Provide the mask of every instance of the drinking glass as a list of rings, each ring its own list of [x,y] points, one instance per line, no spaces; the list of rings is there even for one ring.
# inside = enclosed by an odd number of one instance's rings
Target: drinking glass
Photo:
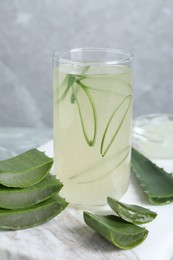
[[[132,64],[133,56],[127,52],[113,49],[82,48],[62,51],[54,53],[54,147],[55,171],[58,179],[60,179],[64,185],[60,193],[68,202],[84,208],[97,208],[105,205],[107,200],[107,196],[111,196],[119,199],[126,191],[128,186],[130,173],[131,141],[132,107]]]

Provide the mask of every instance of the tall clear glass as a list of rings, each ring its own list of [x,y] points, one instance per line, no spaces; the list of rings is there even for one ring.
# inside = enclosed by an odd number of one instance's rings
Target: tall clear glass
[[[131,141],[132,105],[132,55],[126,52],[112,49],[108,49],[86,48],[87,49],[78,49],[66,50],[55,53],[54,58],[54,144],[55,170],[57,177],[63,182],[64,186],[61,192],[61,196],[65,197],[68,202],[86,208],[96,208],[106,204],[107,196],[111,196],[119,199],[126,191],[128,186],[130,173]]]

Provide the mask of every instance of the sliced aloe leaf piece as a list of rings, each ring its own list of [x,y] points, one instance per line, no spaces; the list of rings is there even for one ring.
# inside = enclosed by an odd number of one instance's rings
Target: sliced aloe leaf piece
[[[59,86],[60,91],[62,89],[64,90],[62,94],[58,95],[60,96],[58,100],[59,102],[63,100],[66,96],[67,95],[69,90],[74,83],[76,79],[76,77],[70,74],[67,74],[64,79],[60,87]]]
[[[130,147],[126,147],[126,148],[110,157],[104,157],[101,162],[97,163],[88,169],[85,170],[77,174],[70,177],[69,180],[71,180],[75,179],[75,182],[79,184],[85,184],[90,183],[97,182],[101,180],[111,174],[112,174],[115,169],[116,169],[127,159],[130,152]]]
[[[47,177],[45,177],[42,181],[35,185],[27,188],[11,188],[0,185],[0,208],[13,209],[25,208],[26,207],[32,206],[46,200],[52,196],[56,193],[59,192],[63,185],[53,176],[49,174]]]
[[[83,132],[85,139],[89,146],[91,146],[94,144],[96,136],[96,113],[93,101],[91,96],[86,88],[82,83],[79,82],[75,85],[77,85],[77,89],[74,89],[73,87],[73,95],[77,105],[79,113],[81,124]]]
[[[55,195],[49,199],[36,205],[29,208],[17,209],[0,209],[0,229],[11,230],[15,230],[28,228],[36,226],[45,222],[51,219],[57,215],[62,211],[65,209],[68,204],[65,200],[58,195]]]
[[[173,202],[173,174],[170,174],[166,172],[161,168],[160,168],[143,155],[133,148],[132,151],[132,159],[131,163],[132,165],[132,169],[136,176],[140,184],[140,185],[147,196],[151,204],[164,204]]]
[[[76,82],[74,81],[78,81],[83,78],[83,77],[90,67],[91,66],[84,66],[81,72],[81,75],[77,75],[67,74],[64,79],[59,88],[61,92],[63,89],[63,93],[58,96],[60,96],[58,100],[58,101],[62,101],[67,95],[69,91],[69,90],[73,85]],[[72,99],[73,101],[73,98]]]
[[[122,126],[127,114],[130,107],[132,96],[130,95],[126,97],[125,97],[122,102],[118,105],[111,115],[105,128],[101,142],[100,151],[101,155],[104,156],[105,156],[107,152],[113,143],[116,137]],[[114,130],[112,135],[112,129]]]
[[[113,93],[120,96],[127,96],[127,94],[131,94],[132,90],[131,79],[131,75],[130,71],[129,71],[125,73],[115,74],[110,74],[94,75],[90,74],[85,77],[81,79],[83,84],[87,86],[90,89],[94,91],[108,92],[113,94]],[[96,80],[99,79],[100,81],[98,85],[95,84],[95,80]],[[113,85],[113,89],[112,87]]]
[[[48,175],[48,173],[53,163],[53,159],[48,157],[44,153],[39,151],[36,149],[32,149],[28,151],[12,158],[6,160],[0,161],[0,184],[10,187],[17,187],[22,188],[31,186],[39,182]]]
[[[91,66],[88,65],[84,66],[81,72],[80,78],[81,76],[81,79],[84,74],[85,76],[85,74],[89,69],[90,67]]]
[[[139,227],[131,223],[129,223],[120,218],[113,215],[105,216],[96,215],[91,213],[85,212],[84,213],[84,219],[87,225],[89,226],[97,232],[106,239],[119,248],[124,249],[129,249],[133,248],[138,245],[144,241],[148,234],[148,231],[144,228]]]
[[[75,75],[76,81],[77,84],[78,82],[80,86],[80,81],[85,78],[85,73],[89,70],[90,66],[84,66],[82,70],[80,75]],[[77,93],[79,89],[79,86],[76,87],[76,86],[72,88],[71,103],[73,104],[75,102]]]
[[[146,208],[136,205],[131,205],[120,202],[115,199],[111,197],[108,197],[107,200],[108,203],[111,208],[123,219],[128,222],[135,224],[141,224],[150,222],[156,218],[157,214],[154,212]]]

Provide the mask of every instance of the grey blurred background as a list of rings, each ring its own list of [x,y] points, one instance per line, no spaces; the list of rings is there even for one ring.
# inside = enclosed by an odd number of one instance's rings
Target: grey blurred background
[[[83,47],[107,47],[130,50],[135,54],[135,60],[134,117],[147,113],[166,112],[173,113],[173,10],[173,0],[123,0],[28,0],[0,0],[0,126],[52,127],[52,53],[55,51],[68,48]]]

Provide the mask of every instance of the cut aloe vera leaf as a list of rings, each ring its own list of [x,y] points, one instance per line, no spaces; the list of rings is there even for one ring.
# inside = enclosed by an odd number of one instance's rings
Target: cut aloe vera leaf
[[[77,75],[75,75],[76,79],[76,83],[79,83],[80,85],[80,81],[86,77],[85,74],[88,70],[89,70],[90,66],[84,66],[82,70],[80,75],[75,74]],[[75,102],[77,93],[79,89],[79,87],[75,86],[74,88],[73,86],[71,98],[71,103],[73,104]]]
[[[74,89],[73,87],[73,92],[74,98],[76,102],[78,108],[79,114],[80,119],[83,132],[85,139],[89,146],[91,146],[94,144],[96,136],[96,113],[94,105],[94,103],[90,94],[86,88],[82,83],[78,82],[76,88],[78,89]]]
[[[148,234],[148,231],[144,228],[139,227],[131,223],[129,223],[125,221],[119,217],[113,216],[115,215],[103,216],[97,215],[86,212],[84,212],[84,217],[85,223],[97,232],[106,239],[119,248],[124,249],[130,249],[135,247],[144,241]]]
[[[85,65],[81,71],[80,75],[77,75],[79,80],[82,79],[83,79],[83,74],[84,76],[89,69],[90,67],[91,66],[87,65],[86,66]]]
[[[99,75],[101,74],[95,75],[97,74],[93,75],[91,74],[86,77],[81,79],[81,82],[88,87],[88,89],[95,91],[102,92],[107,92],[121,96],[127,96],[127,94],[131,94],[132,90],[131,79],[131,75],[129,70],[127,73],[117,74],[105,74]],[[95,84],[95,80],[99,80],[99,84]]]
[[[95,164],[89,168],[70,177],[69,180],[73,180],[74,179],[76,183],[80,184],[84,184],[96,182],[100,181],[105,178],[109,175],[113,173],[115,169],[116,169],[124,163],[127,159],[131,150],[129,146],[109,157],[105,157],[100,161]]]
[[[48,157],[44,153],[39,151],[36,149],[32,149],[28,151],[12,158],[6,160],[0,161],[0,184],[10,187],[17,187],[22,188],[31,186],[39,182],[48,175],[48,173],[53,163],[53,159]]]
[[[53,176],[49,174],[47,177],[45,177],[42,181],[35,185],[27,188],[11,188],[0,185],[0,208],[12,209],[16,209],[28,207],[32,206],[46,200],[54,195],[58,192],[59,192],[63,185]]]
[[[69,91],[69,90],[77,80],[83,79],[83,75],[85,75],[85,74],[88,70],[90,66],[84,66],[81,72],[81,75],[77,75],[67,74],[64,79],[59,88],[61,92],[63,89],[63,93],[59,95],[59,97],[58,101],[62,101],[67,95]]]
[[[64,90],[62,94],[58,95],[60,96],[58,100],[59,102],[63,100],[66,96],[67,95],[69,90],[74,83],[76,79],[76,77],[70,74],[67,74],[64,79],[60,87],[59,86],[60,91],[61,89]],[[64,89],[65,87],[65,91]]]
[[[103,136],[101,141],[100,152],[102,156],[105,156],[107,152],[113,143],[124,122],[125,119],[130,108],[132,96],[130,95],[126,97],[125,97],[121,103],[116,108],[111,115],[105,128]],[[113,135],[112,132],[112,128],[113,130]]]
[[[109,197],[108,196],[107,201],[109,205],[112,209],[114,211],[123,219],[128,222],[135,224],[140,224],[147,223],[152,221],[156,218],[157,214],[154,212],[150,210],[140,206],[136,205],[131,205],[120,202],[115,199],[111,197]]]
[[[58,195],[55,195],[49,199],[34,206],[28,208],[18,209],[0,209],[0,229],[11,230],[15,230],[29,228],[33,227],[48,221],[57,215],[62,211],[65,209],[68,204],[65,200]]]
[[[132,169],[136,176],[140,184],[140,185],[147,196],[151,204],[164,204],[173,202],[173,174],[170,174],[166,172],[161,168],[160,168],[143,155],[133,148],[132,151],[132,159],[131,163],[132,165]]]

